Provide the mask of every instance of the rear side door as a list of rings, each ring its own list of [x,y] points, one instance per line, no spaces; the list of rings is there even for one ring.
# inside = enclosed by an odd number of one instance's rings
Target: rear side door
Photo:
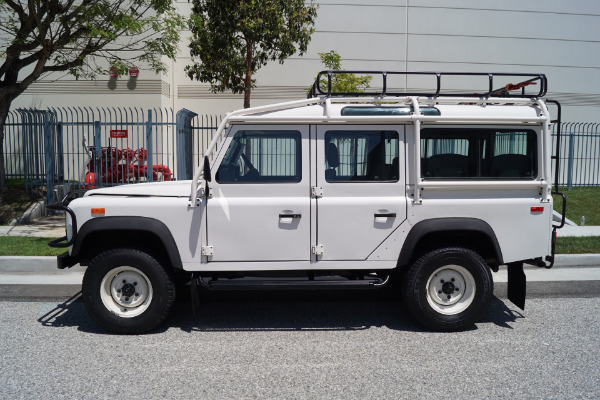
[[[363,126],[342,125],[338,126],[317,126],[316,172],[317,210],[317,255],[322,250],[319,260],[366,260],[406,218],[405,176],[404,143],[405,132],[403,126]]]

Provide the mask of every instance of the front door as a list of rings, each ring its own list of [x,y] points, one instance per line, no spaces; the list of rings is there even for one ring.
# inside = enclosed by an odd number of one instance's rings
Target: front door
[[[317,154],[316,161],[317,179],[316,186],[319,191],[322,187],[322,197],[317,197],[317,244],[323,246],[320,260],[365,260],[406,218],[406,210],[404,158],[404,126],[358,126],[346,125],[344,126],[317,126]]]
[[[214,178],[211,184],[213,197],[207,201],[207,220],[206,245],[212,246],[213,256],[207,258],[209,262],[309,261],[311,256],[310,237],[311,212],[310,193],[309,141],[308,126],[236,126],[228,133],[222,154],[218,154],[213,169]]]

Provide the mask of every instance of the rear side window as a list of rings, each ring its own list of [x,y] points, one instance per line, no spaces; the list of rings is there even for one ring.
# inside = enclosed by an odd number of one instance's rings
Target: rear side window
[[[489,179],[534,179],[537,175],[537,134],[531,130],[468,129],[452,128],[426,128],[421,131],[421,170],[423,178],[438,179],[466,179],[470,178]]]
[[[232,141],[216,174],[216,181],[220,183],[280,183],[298,182],[302,181],[301,162],[302,158],[301,151],[301,135],[299,131],[238,131],[234,136]]]
[[[399,137],[397,132],[393,131],[326,131],[325,136],[325,178],[327,182],[363,182],[398,181],[399,173]]]

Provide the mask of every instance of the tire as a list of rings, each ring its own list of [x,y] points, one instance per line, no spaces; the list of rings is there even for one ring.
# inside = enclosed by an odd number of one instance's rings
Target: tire
[[[462,248],[445,248],[432,251],[426,254],[409,268],[403,282],[403,299],[413,317],[423,325],[435,331],[458,331],[470,328],[481,316],[487,309],[493,293],[493,281],[490,270],[481,256],[474,251]]]
[[[175,290],[174,285],[169,275],[161,265],[149,254],[133,249],[113,249],[100,254],[93,259],[87,269],[83,278],[82,289],[83,298],[86,309],[97,324],[107,331],[122,334],[138,334],[146,332],[156,327],[165,320],[175,299]]]

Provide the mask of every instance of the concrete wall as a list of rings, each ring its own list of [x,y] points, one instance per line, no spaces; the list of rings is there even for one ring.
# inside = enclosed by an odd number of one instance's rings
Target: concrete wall
[[[256,76],[258,86],[252,95],[252,105],[258,105],[303,98],[316,73],[323,68],[317,53],[335,50],[341,55],[345,69],[511,72],[546,73],[549,80],[549,97],[559,99],[564,105],[563,121],[600,122],[600,2],[587,0],[506,0],[502,1],[482,0],[378,0],[372,3],[354,0],[322,0],[320,4],[315,34],[305,57],[292,57],[283,64],[272,63],[260,70]],[[225,112],[242,107],[242,95],[212,94],[207,85],[191,81],[183,72],[190,60],[186,42],[190,32],[184,32],[179,59],[171,63],[171,72],[158,76],[141,67],[140,77],[135,80],[123,78],[111,81],[107,75],[94,82],[76,81],[69,77],[52,77],[36,84],[15,102],[13,106],[42,107],[55,105],[124,106],[187,108],[200,114]],[[187,0],[179,0],[178,5],[183,12],[189,12],[191,5]],[[419,86],[424,83],[408,81],[408,86]]]

